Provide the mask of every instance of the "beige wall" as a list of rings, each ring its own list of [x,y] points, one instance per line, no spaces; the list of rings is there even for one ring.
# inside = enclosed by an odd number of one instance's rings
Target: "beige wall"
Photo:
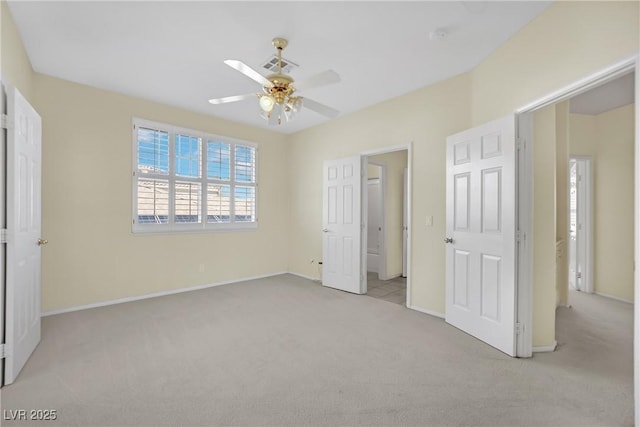
[[[556,123],[556,238],[557,244],[556,269],[556,305],[567,306],[568,280],[568,237],[569,233],[568,222],[568,175],[569,153],[569,111],[570,105],[569,100],[556,105],[556,115],[555,119]]]
[[[477,125],[512,113],[517,109],[637,52],[640,44],[639,26],[638,22],[640,1],[560,1],[555,2],[507,42],[497,49],[481,64],[471,71],[472,85],[472,99],[471,110],[472,124]]]
[[[570,150],[572,155],[587,155],[593,158],[593,197],[594,291],[601,294],[632,301],[634,297],[633,263],[634,221],[633,213],[634,191],[633,181],[634,175],[634,105],[628,105],[599,115],[591,116],[587,115],[571,114],[570,141]]]
[[[284,136],[218,119],[37,74],[35,81],[35,106],[44,119],[43,138],[43,234],[50,242],[43,252],[43,311],[247,277],[286,271],[288,232],[286,221],[289,203],[285,170],[282,165],[287,164],[288,156]],[[257,231],[182,234],[156,236],[133,235],[131,231],[132,192],[132,116],[251,141],[258,143],[258,213],[259,223]]]
[[[291,135],[291,176],[290,189],[292,207],[291,211],[290,271],[314,277],[318,274],[309,259],[321,259],[322,253],[321,229],[322,225],[322,164],[324,160],[356,155],[364,151],[402,144],[413,144],[413,221],[412,239],[413,263],[411,272],[413,303],[417,307],[444,314],[445,290],[444,286],[445,258],[443,239],[445,231],[445,140],[447,136],[465,129],[470,124],[467,112],[469,88],[468,75],[462,75],[391,100],[313,128]],[[434,224],[431,228],[424,225],[427,214],[434,216]]]
[[[368,157],[369,161],[384,164],[386,168],[386,196],[385,203],[386,221],[385,236],[387,256],[386,263],[386,268],[387,278],[391,278],[401,276],[403,264],[403,234],[402,230],[403,218],[403,206],[404,170],[407,166],[407,158],[408,154],[407,150],[403,150]]]
[[[533,196],[533,261],[534,265],[533,274],[533,327],[532,331],[534,347],[546,347],[555,345],[556,274],[556,106],[552,105],[533,113],[533,173],[534,177]]]
[[[595,238],[595,292],[604,294],[632,301],[634,297],[634,232],[634,106],[630,105],[596,116],[596,122],[598,145],[595,188],[596,195],[595,212],[596,223]]]
[[[569,147],[570,155],[581,156],[590,156],[594,159],[597,154],[597,150],[598,146],[595,116],[590,115],[575,114],[571,113],[569,122],[570,126],[570,142]]]

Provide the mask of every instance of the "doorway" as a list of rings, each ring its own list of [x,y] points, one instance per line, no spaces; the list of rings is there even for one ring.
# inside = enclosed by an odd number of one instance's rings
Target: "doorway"
[[[366,221],[366,251],[365,285],[366,295],[393,303],[405,305],[407,301],[407,264],[408,252],[405,246],[408,228],[407,223],[408,214],[407,189],[408,150],[403,148],[369,154],[363,157],[363,164],[366,164],[366,187],[366,202],[363,201],[363,217]]]
[[[518,228],[520,239],[518,243],[518,323],[524,325],[518,337],[518,357],[531,357],[533,351],[551,351],[555,350],[555,342],[542,346],[534,344],[533,329],[540,328],[554,330],[556,305],[563,304],[562,297],[557,298],[557,291],[568,290],[568,267],[566,276],[551,274],[569,261],[558,259],[566,256],[567,251],[558,245],[558,238],[568,240],[568,208],[563,215],[556,212],[557,205],[568,202],[568,176],[569,150],[550,150],[536,143],[544,134],[548,138],[566,138],[567,129],[552,128],[546,131],[534,120],[534,116],[546,114],[548,119],[555,120],[560,116],[551,109],[567,108],[570,100],[624,76],[633,73],[637,66],[637,57],[633,56],[566,87],[537,100],[517,110],[519,147],[518,154]],[[636,225],[623,232],[633,241],[630,250],[625,254],[633,265],[637,252],[638,239],[637,220],[638,204],[633,201],[638,199],[638,177],[631,176],[626,180],[633,185],[631,196],[625,199]],[[562,163],[565,169],[565,177],[557,181],[558,187],[547,192],[547,202],[535,199],[546,180],[555,179],[558,168]],[[636,113],[633,117],[632,130],[634,151],[626,157],[629,162],[638,162],[638,126]],[[640,99],[637,83],[634,89],[626,91],[633,101]],[[545,240],[539,237],[540,224],[550,226]],[[594,188],[596,197],[616,192]],[[543,266],[537,259],[534,267],[534,255],[538,257],[543,253],[547,258]],[[593,168],[595,177],[601,171],[599,162],[594,160]],[[556,288],[551,293],[543,283],[556,283]],[[561,227],[555,227],[556,221],[565,223],[565,233]],[[632,287],[637,290],[638,279],[635,273]],[[562,277],[566,286],[559,283],[556,277]],[[542,316],[553,316],[552,320],[543,320]],[[546,296],[541,296],[540,289],[545,288]],[[587,141],[585,137],[574,139],[580,142]],[[539,246],[543,240],[548,250]],[[540,209],[548,211],[543,215],[538,214]],[[637,74],[628,79],[637,81]],[[554,197],[564,191],[564,197]],[[540,281],[540,274],[547,275]],[[586,137],[594,132],[585,132]],[[616,236],[612,233],[610,237],[615,240]],[[614,257],[619,251],[609,254]],[[564,162],[559,162],[564,154]],[[590,154],[575,152],[571,154]],[[594,241],[599,240],[594,234]],[[609,223],[616,222],[610,218]],[[536,304],[535,311],[533,305],[534,300]],[[555,337],[552,331],[551,340]],[[551,252],[554,256],[549,258]]]
[[[591,223],[592,201],[592,158],[587,156],[583,157],[572,155],[569,161],[569,198],[568,202],[569,218],[568,255],[568,281],[569,291],[573,290],[592,293],[593,287],[592,273],[593,269],[592,258],[592,228]]]
[[[540,315],[539,299],[535,298],[534,272],[544,270],[543,266],[533,264],[535,236],[533,236],[534,226],[534,209],[538,202],[534,202],[534,161],[536,146],[532,141],[533,129],[532,117],[534,113],[568,100],[630,73],[634,73],[635,88],[629,92],[635,105],[640,98],[640,79],[637,72],[638,56],[634,55],[585,78],[537,100],[517,110],[519,147],[518,168],[518,227],[520,238],[518,260],[518,321],[525,325],[518,337],[518,357],[528,357],[532,355],[533,346],[534,312]],[[624,231],[632,240],[631,249],[616,260],[628,256],[632,265],[637,265],[640,248],[640,217],[638,213],[640,209],[640,176],[637,171],[640,160],[640,121],[637,108],[632,115],[631,122],[634,152],[626,157],[637,172],[627,178],[627,183],[632,185],[631,196],[627,198],[628,207],[626,211],[632,215],[633,227]],[[633,287],[634,292],[632,299],[635,303],[632,307],[634,322],[632,335],[634,349],[633,366],[637,367],[640,356],[640,316],[637,308],[640,301],[639,289],[640,277],[637,270],[632,267]],[[636,419],[640,419],[640,370],[633,368],[635,380],[635,403]],[[615,188],[611,191],[600,191],[596,185],[594,190],[596,198],[603,194],[615,193]],[[600,173],[600,162],[594,160],[594,176]],[[619,235],[610,232],[610,237],[615,240]],[[564,188],[568,188],[567,180],[563,180]],[[595,247],[599,236],[594,235]],[[613,256],[622,252],[617,249]],[[534,300],[537,307],[533,307]],[[541,311],[549,313],[547,309]]]
[[[402,289],[389,289],[388,283],[382,283],[379,287],[389,294],[398,291],[392,301],[411,307],[411,193],[411,143],[361,153],[355,156],[323,161],[323,246],[323,258],[322,281],[323,286],[357,294],[367,294],[368,276],[367,256],[368,248],[368,165],[370,157],[374,163],[383,165],[386,172],[382,189],[384,204],[382,218],[380,251],[386,260],[383,266],[381,256],[377,269],[382,273],[372,273],[374,279],[386,282],[396,279],[402,281]],[[380,294],[383,290],[371,292]]]
[[[386,275],[386,252],[384,235],[385,211],[385,204],[386,166],[382,163],[378,163],[370,159],[367,166],[367,240],[367,273],[377,273],[377,279],[385,280]]]

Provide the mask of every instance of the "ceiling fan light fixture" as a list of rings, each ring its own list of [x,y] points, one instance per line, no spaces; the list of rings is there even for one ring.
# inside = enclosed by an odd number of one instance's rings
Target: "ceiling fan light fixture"
[[[287,121],[294,119],[297,114],[302,108],[302,97],[290,97],[287,102],[285,106],[284,111]]]
[[[274,97],[271,95],[261,95],[259,100],[259,104],[262,110],[266,112],[271,112],[276,102]]]
[[[263,116],[267,121],[268,125],[273,126],[281,125],[287,121],[287,119],[284,113],[284,105],[276,103],[273,109],[269,112],[265,112]]]

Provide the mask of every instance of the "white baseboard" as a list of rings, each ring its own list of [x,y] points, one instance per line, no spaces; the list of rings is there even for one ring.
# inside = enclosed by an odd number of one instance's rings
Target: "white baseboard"
[[[382,278],[379,280],[384,280],[384,281],[388,280],[392,280],[396,278],[401,277],[402,274],[400,273],[393,275]]]
[[[593,292],[597,295],[611,299],[622,302],[630,304],[634,304],[634,301],[614,296],[605,293],[597,292]]]
[[[242,278],[202,285],[158,292],[136,296],[122,298],[84,305],[71,307],[43,312],[40,317],[42,317],[71,312],[101,307],[146,299],[171,295],[205,289],[218,286],[253,280],[266,278],[289,273],[284,271],[269,274]]]
[[[443,319],[445,319],[445,315],[442,313],[436,312],[412,305],[408,306],[407,307],[407,308],[426,314]]]
[[[557,347],[557,341],[554,340],[553,344],[548,346],[535,346],[532,348],[532,352],[536,353],[547,352],[554,352]]]
[[[300,273],[290,271],[286,273],[299,277],[316,282],[321,282],[321,280],[320,278],[308,276]]]

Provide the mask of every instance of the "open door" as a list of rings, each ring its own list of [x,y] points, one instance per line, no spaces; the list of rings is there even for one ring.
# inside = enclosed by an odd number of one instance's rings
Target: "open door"
[[[361,208],[362,201],[361,174],[362,168],[360,156],[324,161],[323,175],[323,285],[341,290],[358,294],[364,293],[361,253],[362,241]]]
[[[35,110],[14,87],[5,86],[8,117],[7,121],[6,190],[6,301],[4,385],[11,384],[18,375],[40,340],[41,298],[41,246],[47,242],[41,239],[41,119]]]
[[[366,212],[367,220],[367,260],[366,264],[367,272],[374,272],[378,274],[378,277],[386,277],[386,260],[383,249],[384,239],[384,233],[383,229],[384,223],[384,193],[383,189],[384,183],[382,166],[369,163],[368,166],[371,170],[372,166],[377,173],[375,178],[368,177],[367,182],[367,208]]]
[[[512,356],[516,356],[516,320],[515,221],[516,205],[515,116],[508,117],[447,137],[446,166],[446,315],[446,321],[456,327]]]

